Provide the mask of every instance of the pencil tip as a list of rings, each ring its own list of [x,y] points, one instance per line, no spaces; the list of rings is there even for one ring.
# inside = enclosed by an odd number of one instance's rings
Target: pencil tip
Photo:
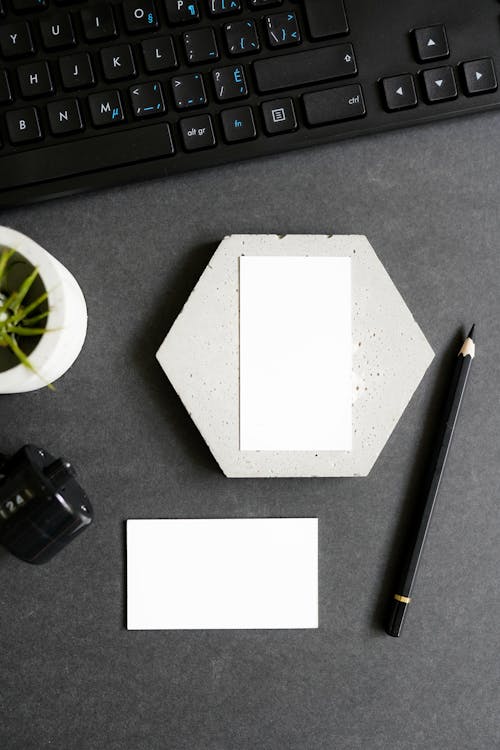
[[[473,337],[475,329],[475,324],[473,324],[467,337],[468,338],[472,340],[473,340]]]

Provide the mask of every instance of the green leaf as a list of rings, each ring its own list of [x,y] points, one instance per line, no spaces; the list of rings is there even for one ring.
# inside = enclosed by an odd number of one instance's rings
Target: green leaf
[[[12,322],[17,323],[24,318],[42,304],[48,297],[48,293],[45,292],[38,297],[38,298],[28,305],[20,310],[12,316]]]
[[[10,310],[16,295],[16,294],[14,291],[8,298],[6,298],[0,307],[0,313],[6,312],[9,308]]]
[[[43,379],[37,371],[32,364],[29,359],[17,344],[13,336],[7,335],[8,345],[19,360],[22,364],[39,377],[46,385],[50,390],[55,390],[54,386]]]
[[[40,314],[30,318],[23,318],[23,325],[31,325],[44,319],[48,317],[50,311],[46,309],[46,311]]]
[[[28,293],[32,286],[39,273],[36,267],[23,281],[18,290],[16,296],[13,307],[12,308],[15,314],[17,313],[24,299]]]
[[[14,254],[16,250],[10,249],[12,250],[4,250],[0,255],[0,284],[5,273],[8,263],[10,259]]]
[[[9,326],[9,333],[11,334],[25,336],[37,336],[45,334],[50,332],[55,329],[33,328],[29,328],[24,326]]]
[[[19,360],[23,365],[33,372],[37,374],[35,369],[28,358],[23,351],[22,351],[13,337],[7,334],[6,336],[8,345]]]

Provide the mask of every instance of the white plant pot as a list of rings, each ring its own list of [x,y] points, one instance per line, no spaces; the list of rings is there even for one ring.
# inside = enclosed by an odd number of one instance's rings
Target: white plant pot
[[[0,226],[0,246],[14,249],[36,268],[48,294],[49,312],[46,323],[46,328],[51,330],[43,335],[29,357],[36,373],[21,364],[0,373],[0,394],[11,394],[36,390],[60,378],[73,364],[81,350],[85,339],[87,326],[87,309],[82,291],[72,274],[55,258],[34,241],[21,233],[12,229]]]

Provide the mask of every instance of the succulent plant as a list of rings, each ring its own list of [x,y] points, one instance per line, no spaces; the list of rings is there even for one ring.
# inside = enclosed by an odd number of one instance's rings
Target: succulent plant
[[[23,350],[22,340],[28,337],[39,337],[50,331],[42,326],[49,313],[48,309],[43,309],[43,303],[48,299],[48,293],[45,291],[33,300],[26,304],[26,299],[38,275],[38,269],[34,268],[19,284],[18,288],[12,289],[12,285],[8,281],[9,266],[16,251],[11,249],[1,249],[0,254],[0,347],[7,348],[12,352],[20,363],[32,371],[36,373],[36,370]]]

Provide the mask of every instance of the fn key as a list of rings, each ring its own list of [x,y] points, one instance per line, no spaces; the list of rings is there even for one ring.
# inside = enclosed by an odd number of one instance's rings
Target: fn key
[[[361,86],[357,84],[319,91],[303,95],[303,100],[308,125],[317,126],[329,123],[361,117],[365,115],[366,111]]]

